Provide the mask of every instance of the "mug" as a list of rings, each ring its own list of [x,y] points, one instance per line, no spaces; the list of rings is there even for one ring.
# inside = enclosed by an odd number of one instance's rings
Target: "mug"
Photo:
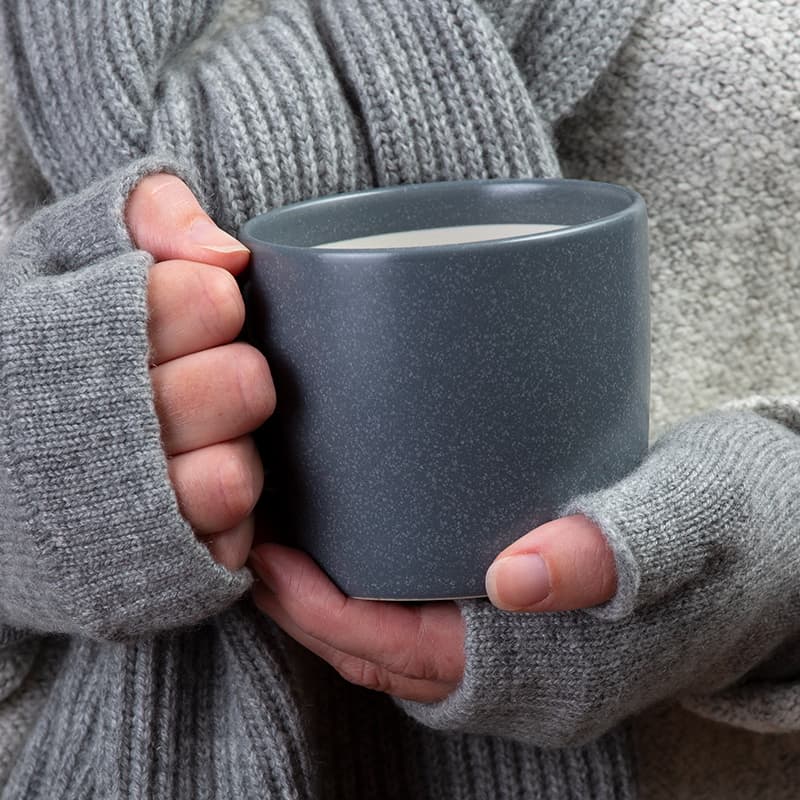
[[[245,288],[247,338],[264,352],[273,374],[278,408],[257,436],[269,487],[264,499],[287,543],[307,551],[344,593],[357,598],[412,601],[485,597],[484,573],[499,552],[529,530],[553,518],[572,497],[614,483],[635,468],[647,453],[649,396],[649,288],[646,209],[640,196],[628,188],[600,182],[556,179],[492,179],[411,184],[333,195],[285,206],[247,221],[239,235],[253,255]],[[474,241],[459,241],[458,231],[435,230],[468,226]],[[398,234],[375,243],[362,238]]]

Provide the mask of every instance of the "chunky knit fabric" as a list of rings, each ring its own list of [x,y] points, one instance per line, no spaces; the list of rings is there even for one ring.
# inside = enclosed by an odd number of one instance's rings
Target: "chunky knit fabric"
[[[800,301],[800,182],[800,136],[796,75],[800,73],[800,4],[787,0],[653,0],[593,92],[558,128],[559,155],[564,175],[634,185],[645,196],[650,220],[653,436],[658,438],[690,414],[728,405],[756,410],[795,430],[800,351],[791,344],[797,336]],[[798,725],[800,653],[796,634],[775,651],[767,663],[723,692],[680,698],[683,709],[660,707],[638,718],[634,729],[641,790],[650,800],[792,800],[800,783],[800,729]],[[716,579],[717,564],[733,559],[732,541],[743,550],[772,546],[779,560],[743,561],[746,569],[733,571],[720,600],[737,607],[757,584],[765,592],[782,585],[788,603],[796,592],[795,536],[780,522],[769,523],[767,536],[745,522],[749,513],[749,492],[729,507],[740,511],[742,522],[732,524],[704,566],[710,587]],[[677,582],[689,552],[697,552],[674,526],[665,550],[665,530],[657,537],[664,566],[669,559]],[[790,465],[764,443],[761,466],[765,483]],[[636,523],[638,538],[653,528],[642,499]],[[748,601],[763,610],[766,627],[774,620],[760,599]],[[794,491],[792,478],[778,478],[787,497]],[[655,474],[648,495],[660,493],[663,484]],[[715,631],[710,630],[707,657],[713,658]],[[707,579],[695,570],[694,586]]]
[[[481,5],[470,0],[387,2],[380,0],[275,0],[253,3],[243,22],[219,0],[150,4],[93,0],[79,5],[24,2],[9,5],[5,18],[18,84],[16,99],[26,128],[34,133],[34,154],[57,195],[72,192],[129,160],[151,152],[167,152],[196,167],[221,223],[233,230],[253,213],[301,199],[375,185],[441,179],[554,175],[559,172],[549,129],[587,90],[621,42],[642,3],[609,0],[599,17],[593,3],[549,2],[546,11],[532,4],[489,3],[486,11],[498,18],[503,35],[492,26]],[[537,105],[508,47],[513,43],[537,92],[548,99]],[[574,53],[566,69],[561,59],[567,45]],[[102,31],[103,48],[96,47],[97,31]]]
[[[17,0],[0,9],[8,74],[25,143],[12,149],[19,164],[36,163],[56,201],[16,234],[2,262],[0,309],[0,623],[0,686],[9,723],[1,726],[7,798],[252,798],[626,798],[635,794],[624,719],[674,695],[738,724],[796,727],[791,695],[756,689],[748,675],[776,675],[773,655],[797,635],[795,478],[800,455],[792,401],[760,400],[754,410],[705,413],[673,429],[633,477],[572,505],[600,522],[616,553],[621,579],[617,597],[592,613],[524,615],[499,612],[485,601],[459,601],[467,627],[465,679],[451,696],[435,705],[400,701],[347,684],[240,599],[251,578],[216,566],[181,518],[169,484],[148,382],[145,292],[149,256],[133,250],[121,219],[125,197],[140,175],[166,168],[186,177],[229,231],[252,214],[295,200],[374,185],[453,178],[557,175],[553,129],[569,116],[615,54],[641,8],[639,3],[344,0],[248,2]],[[34,190],[12,212],[22,218],[36,201]]]

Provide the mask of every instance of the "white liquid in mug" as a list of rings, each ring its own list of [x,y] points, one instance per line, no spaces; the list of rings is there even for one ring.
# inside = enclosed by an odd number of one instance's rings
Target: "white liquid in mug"
[[[395,232],[337,241],[316,245],[320,249],[345,249],[356,248],[365,249],[417,247],[456,244],[494,240],[541,233],[561,229],[568,226],[548,224],[511,223],[507,224],[484,224],[429,228]]]

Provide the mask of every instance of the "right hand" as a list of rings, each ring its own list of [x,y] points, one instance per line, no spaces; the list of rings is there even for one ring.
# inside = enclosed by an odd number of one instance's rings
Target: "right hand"
[[[269,417],[275,408],[275,393],[268,364],[260,352],[246,343],[234,342],[244,323],[244,305],[235,277],[248,266],[249,250],[213,224],[188,187],[177,177],[165,174],[146,177],[138,184],[127,203],[126,220],[135,246],[152,254],[156,262],[150,269],[148,290],[151,381],[171,478],[181,512],[217,562],[234,571],[244,566],[252,544],[254,529],[253,510],[263,487],[263,469],[251,433]]]

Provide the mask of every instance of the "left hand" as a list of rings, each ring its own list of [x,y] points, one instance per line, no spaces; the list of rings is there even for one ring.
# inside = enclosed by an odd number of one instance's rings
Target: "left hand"
[[[331,664],[346,681],[412,701],[435,702],[446,698],[462,680],[465,661],[464,647],[465,625],[458,606],[452,601],[423,603],[418,605],[355,599],[345,596],[306,553],[275,543],[257,545],[251,553],[250,564],[260,579],[252,591],[255,604],[298,642]],[[578,515],[548,522],[512,543],[499,554],[487,573],[486,588],[493,605],[511,611],[556,611],[589,607],[610,600],[616,589],[616,572],[612,554],[597,525]],[[542,562],[528,560],[538,555]]]

